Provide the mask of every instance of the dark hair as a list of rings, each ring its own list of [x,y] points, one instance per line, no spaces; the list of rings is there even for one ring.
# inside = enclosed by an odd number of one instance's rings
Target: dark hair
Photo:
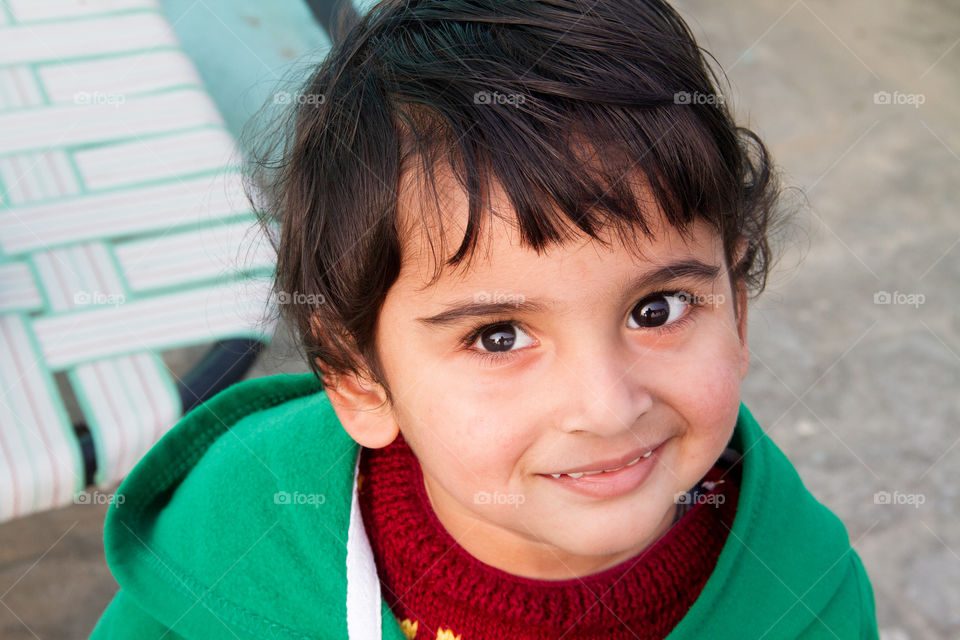
[[[289,297],[281,309],[317,377],[353,372],[382,385],[392,403],[375,344],[375,329],[382,302],[400,272],[403,230],[396,216],[401,172],[415,170],[435,185],[434,168],[443,161],[469,196],[467,229],[460,247],[438,269],[468,261],[481,228],[490,179],[500,183],[515,210],[522,243],[538,251],[570,238],[569,224],[594,238],[603,226],[649,234],[648,218],[625,176],[635,172],[652,191],[668,222],[683,233],[694,219],[704,219],[721,234],[732,282],[743,282],[754,296],[763,290],[771,263],[769,232],[781,191],[768,152],[756,134],[735,124],[713,71],[685,22],[665,1],[650,0],[386,0],[373,7],[345,35],[310,76],[283,123],[279,146],[257,157],[251,183],[263,199],[259,215],[277,251],[275,293]],[[748,250],[734,265],[737,241],[743,239]],[[585,158],[585,141],[597,152]]]

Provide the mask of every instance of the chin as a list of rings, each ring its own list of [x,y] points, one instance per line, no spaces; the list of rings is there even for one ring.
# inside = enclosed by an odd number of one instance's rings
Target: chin
[[[632,552],[631,555],[636,555],[655,542],[661,534],[657,532],[666,514],[666,510],[660,517],[652,517],[640,521],[626,522],[624,518],[619,522],[597,521],[588,529],[572,527],[573,535],[554,543],[559,547],[571,554],[581,556],[610,556]]]

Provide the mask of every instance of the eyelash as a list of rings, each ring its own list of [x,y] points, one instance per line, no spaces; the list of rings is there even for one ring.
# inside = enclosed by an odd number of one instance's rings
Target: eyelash
[[[485,330],[492,327],[502,325],[517,325],[523,328],[524,324],[511,318],[502,319],[477,325],[469,331],[459,342],[472,357],[479,359],[483,363],[498,363],[512,358],[519,352],[494,352],[480,351],[470,348]],[[682,316],[669,324],[646,329],[653,332],[658,336],[668,335],[685,328],[692,319],[692,313],[705,304],[699,301],[701,296],[691,295],[687,290],[673,290],[671,291],[661,291],[650,294],[638,300],[631,309],[645,299],[657,296],[674,296],[680,294],[687,294],[687,303],[688,307]]]

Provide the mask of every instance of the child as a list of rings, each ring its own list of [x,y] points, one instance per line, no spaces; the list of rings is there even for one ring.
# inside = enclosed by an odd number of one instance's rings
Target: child
[[[311,639],[861,638],[877,638],[872,587],[842,523],[806,490],[793,467],[740,402],[740,383],[748,371],[747,295],[762,291],[772,258],[768,235],[775,221],[779,190],[765,146],[751,131],[736,126],[700,50],[682,19],[661,0],[388,0],[375,7],[328,56],[295,102],[290,134],[265,189],[268,228],[280,223],[276,288],[307,355],[312,372],[243,381],[191,412],[151,450],[125,480],[104,527],[107,558],[121,588],[93,632],[92,638]]]

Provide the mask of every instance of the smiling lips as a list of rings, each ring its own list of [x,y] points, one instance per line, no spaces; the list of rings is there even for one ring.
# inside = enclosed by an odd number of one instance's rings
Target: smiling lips
[[[645,453],[637,457],[625,464],[612,468],[597,470],[550,474],[554,478],[558,479],[562,476],[566,476],[577,479],[583,476],[587,476],[614,472],[627,467],[630,467],[636,464],[642,459],[649,457],[653,452],[653,448]]]
[[[538,474],[557,486],[592,499],[608,499],[629,494],[639,488],[654,471],[667,441],[663,441],[653,448],[641,453],[642,449],[631,453],[621,458],[595,462],[587,466],[571,469],[561,473]]]

